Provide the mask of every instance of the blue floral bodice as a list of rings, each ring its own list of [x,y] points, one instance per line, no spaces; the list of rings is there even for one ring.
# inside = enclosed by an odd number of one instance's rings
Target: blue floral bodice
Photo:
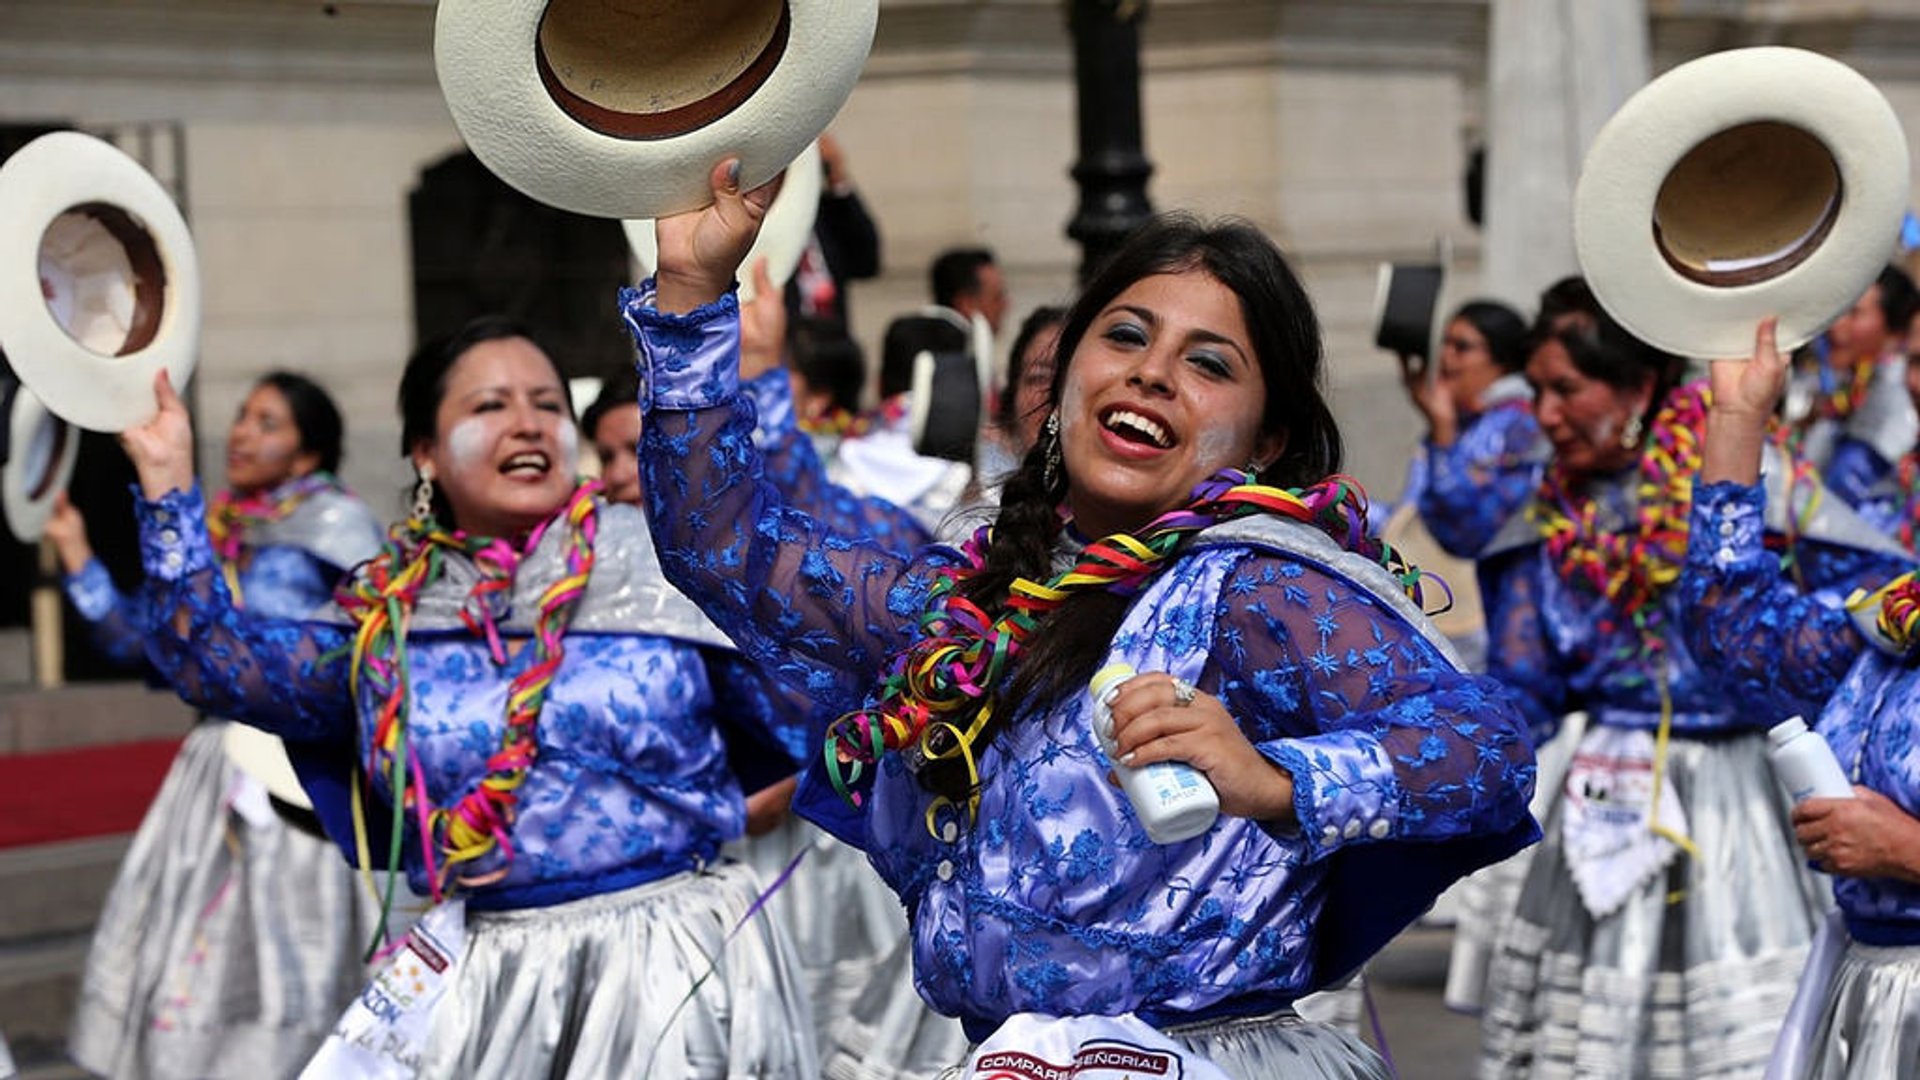
[[[800,812],[862,849],[910,911],[917,985],[925,998],[979,1035],[1015,1012],[1140,1014],[1152,1022],[1270,1010],[1340,975],[1421,910],[1443,884],[1537,836],[1524,810],[1534,771],[1516,706],[1496,683],[1458,672],[1434,643],[1380,597],[1330,564],[1257,546],[1195,544],[1133,602],[1111,650],[1141,671],[1172,670],[1222,698],[1258,750],[1293,774],[1297,831],[1224,815],[1203,837],[1163,847],[1148,840],[1092,738],[1087,696],[1022,704],[983,754],[979,813],[970,825],[926,814],[932,799],[896,755],[883,758],[857,808],[832,791],[817,755],[794,803]],[[757,662],[839,712],[862,705],[891,653],[913,640],[930,585],[959,555],[938,545],[903,556],[864,536],[843,534],[792,508],[765,475],[751,437],[755,410],[731,385],[738,330],[732,296],[687,315],[659,314],[643,293],[626,296],[627,318],[641,346],[649,412],[640,455],[654,530],[668,576]],[[1340,883],[1364,876],[1345,856],[1371,848],[1391,856],[1401,887],[1368,890],[1410,902],[1391,916],[1330,899]],[[1367,947],[1329,960],[1336,922]]]
[[[737,656],[650,633],[570,633],[540,716],[537,760],[523,784],[509,836],[514,856],[498,850],[462,871],[479,876],[506,867],[505,877],[470,894],[475,907],[514,907],[549,903],[651,880],[715,857],[721,844],[743,833],[744,805],[720,722],[754,730],[771,747],[780,737],[776,703]],[[210,711],[254,724],[295,742],[345,745],[363,762],[380,704],[368,682],[356,700],[348,687],[350,628],[333,623],[276,618],[234,607],[208,549],[199,489],[138,504],[150,610],[148,656],[186,700]],[[521,647],[497,667],[484,641],[462,631],[411,633],[406,644],[411,691],[408,736],[435,806],[452,805],[486,774],[487,758],[499,748],[511,678],[535,656]],[[408,821],[403,862],[416,892],[428,885],[412,820]],[[390,776],[373,777],[374,793],[391,806]],[[798,764],[787,757],[775,773],[790,773]]]

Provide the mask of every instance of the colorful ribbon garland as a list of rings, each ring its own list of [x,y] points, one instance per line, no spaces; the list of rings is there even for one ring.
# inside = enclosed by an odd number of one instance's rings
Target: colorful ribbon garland
[[[1003,608],[995,615],[955,593],[960,583],[980,573],[993,538],[991,527],[981,527],[964,546],[965,565],[944,570],[929,589],[915,642],[892,657],[878,697],[870,706],[841,717],[829,726],[823,749],[825,768],[838,793],[856,806],[863,800],[855,785],[887,752],[910,752],[912,764],[960,760],[969,777],[968,820],[978,811],[978,742],[996,707],[994,692],[1042,620],[1075,592],[1100,588],[1124,596],[1136,594],[1194,534],[1214,523],[1257,513],[1271,513],[1320,528],[1344,548],[1382,564],[1416,603],[1422,602],[1421,573],[1387,545],[1366,535],[1366,495],[1352,479],[1335,476],[1305,489],[1288,490],[1253,483],[1250,474],[1229,468],[1195,487],[1188,505],[1163,515],[1136,532],[1109,535],[1086,546],[1075,565],[1044,583],[1021,577],[1011,583]],[[928,806],[927,826],[937,837],[936,821],[955,804],[943,796]]]
[[[496,881],[508,872],[505,865],[485,875],[453,877],[454,867],[484,857],[498,847],[510,862],[514,854],[509,831],[515,816],[517,793],[538,755],[537,730],[541,708],[564,654],[563,634],[594,565],[598,482],[589,481],[576,488],[563,513],[537,527],[518,549],[503,541],[446,531],[430,520],[412,519],[393,528],[386,551],[341,588],[336,600],[357,624],[352,647],[352,687],[357,700],[362,681],[381,699],[366,766],[369,776],[387,773],[395,796],[394,828],[389,840],[389,866],[398,866],[406,814],[411,810],[435,902],[453,885],[470,888]],[[532,637],[535,659],[511,680],[500,747],[487,761],[487,774],[452,807],[433,807],[420,761],[409,742],[410,694],[408,627],[421,591],[443,573],[447,551],[467,555],[481,575],[459,612],[467,629],[486,640],[495,666],[505,666],[509,659],[496,626],[496,596],[511,589],[517,568],[555,521],[564,520],[571,530],[564,575],[542,591]],[[390,877],[382,914],[383,931],[393,891]],[[362,866],[370,865],[359,828]]]

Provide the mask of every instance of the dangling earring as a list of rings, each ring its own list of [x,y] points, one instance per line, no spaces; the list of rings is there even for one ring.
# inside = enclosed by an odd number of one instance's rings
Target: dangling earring
[[[1257,478],[1260,471],[1264,466],[1257,458],[1249,460],[1242,471],[1246,473],[1250,479]]]
[[[1638,447],[1643,434],[1643,422],[1639,413],[1631,415],[1621,435],[1620,444],[1623,449],[1634,449]]]
[[[419,467],[417,483],[414,490],[412,509],[412,519],[423,522],[430,520],[433,516],[434,486],[433,487],[434,472],[430,463],[424,463]]]
[[[1044,462],[1043,483],[1046,490],[1050,492],[1055,488],[1063,462],[1063,455],[1059,433],[1060,423],[1057,411],[1050,414],[1043,428]]]

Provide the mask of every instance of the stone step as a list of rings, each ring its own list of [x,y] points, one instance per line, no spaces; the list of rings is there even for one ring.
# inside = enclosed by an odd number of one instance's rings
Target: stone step
[[[0,946],[91,930],[131,839],[128,834],[59,843],[0,850]]]
[[[172,692],[152,689],[139,682],[77,684],[52,690],[21,689],[0,691],[0,755],[65,749],[185,736],[197,715]]]

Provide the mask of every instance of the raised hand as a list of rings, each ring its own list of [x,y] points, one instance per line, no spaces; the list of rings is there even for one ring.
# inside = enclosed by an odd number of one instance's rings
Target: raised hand
[[[184,405],[172,386],[168,373],[163,369],[156,374],[154,382],[157,412],[149,421],[120,433],[120,444],[134,464],[143,494],[150,500],[159,498],[172,491],[190,489],[194,480],[192,457],[193,441],[190,419]]]
[[[1439,446],[1450,446],[1458,437],[1458,414],[1451,394],[1438,376],[1438,364],[1417,355],[1398,354],[1403,384],[1412,403],[1428,422],[1430,441]]]
[[[1751,358],[1744,360],[1717,360],[1710,363],[1710,374],[1713,396],[1712,409],[1717,412],[1759,416],[1764,420],[1771,417],[1786,385],[1789,364],[1776,347],[1777,318],[1770,317],[1761,321],[1756,330],[1755,348]]]
[[[1710,363],[1712,401],[1709,412],[1700,479],[1702,483],[1725,481],[1747,484],[1757,483],[1766,429],[1786,384],[1787,362],[1777,350],[1777,318],[1769,317],[1758,324],[1754,354],[1750,360],[1717,360]]]
[[[44,535],[53,545],[64,571],[72,575],[82,569],[93,556],[84,518],[78,509],[74,507],[64,490],[55,495],[52,509],[44,528]]]
[[[731,287],[740,264],[752,245],[785,174],[746,193],[739,189],[739,161],[732,158],[715,166],[709,176],[714,202],[700,209],[661,218],[655,223],[659,259],[656,270],[656,306],[663,312],[686,312],[717,299]]]

